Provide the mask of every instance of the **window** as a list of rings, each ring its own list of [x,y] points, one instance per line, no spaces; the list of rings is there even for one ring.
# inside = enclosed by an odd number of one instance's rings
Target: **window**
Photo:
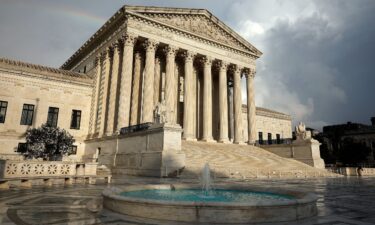
[[[51,107],[49,107],[47,121],[47,126],[53,127],[57,127],[57,123],[58,119],[59,108]]]
[[[9,102],[4,101],[0,101],[0,123],[4,123],[5,121],[6,114],[8,103]]]
[[[28,148],[26,143],[19,143],[18,145],[17,152],[22,153],[26,153]]]
[[[69,155],[75,155],[77,152],[77,146],[76,145],[72,145],[69,150]]]
[[[81,112],[80,110],[72,110],[71,123],[71,124],[70,128],[73,129],[80,129]]]
[[[280,144],[281,143],[280,134],[276,134],[276,138],[277,144]]]
[[[272,134],[270,133],[268,133],[268,144],[272,144]]]
[[[33,119],[34,109],[34,105],[29,104],[25,104],[24,103],[21,117],[21,121],[20,124],[23,125],[32,125]]]
[[[259,144],[263,144],[263,133],[262,132],[258,132],[258,134]]]

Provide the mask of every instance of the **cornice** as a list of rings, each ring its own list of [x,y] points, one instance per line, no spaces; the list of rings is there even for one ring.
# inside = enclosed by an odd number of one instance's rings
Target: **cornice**
[[[268,109],[260,107],[256,107],[256,115],[259,116],[263,116],[272,118],[281,119],[285,120],[290,121],[292,120],[291,116],[283,113]],[[242,107],[242,111],[243,113],[247,113],[247,105],[243,104]]]
[[[56,82],[60,84],[64,84],[78,86],[82,88],[87,88],[91,89],[93,84],[91,78],[85,74],[77,73],[70,71],[47,67],[39,65],[33,64],[12,60],[0,58],[0,73],[8,74],[12,76],[16,76],[20,78],[20,79],[14,77],[9,79],[4,76],[0,77],[2,81],[7,82],[14,82],[18,80],[22,81],[22,77],[27,77],[35,79]],[[28,82],[30,84],[36,82]],[[39,85],[31,84],[37,86]]]

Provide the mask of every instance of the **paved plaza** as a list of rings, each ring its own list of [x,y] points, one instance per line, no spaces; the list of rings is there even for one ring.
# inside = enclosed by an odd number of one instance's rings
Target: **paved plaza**
[[[105,209],[100,212],[92,212],[93,205],[101,200],[101,192],[107,185],[77,185],[73,186],[60,186],[26,189],[13,188],[9,190],[4,190],[0,191],[0,208],[2,224],[7,225],[15,224],[19,225],[38,224],[68,224],[72,225],[95,224],[106,224],[110,225],[121,224],[175,224],[165,221],[151,221],[140,218],[133,218],[113,213]],[[299,224],[340,225],[352,225],[357,224],[361,225],[375,224],[375,178],[328,178],[324,179],[292,180],[255,180],[245,181],[223,180],[219,183],[231,182],[229,183],[245,182],[253,186],[272,187],[276,187],[299,190],[316,193],[319,198],[317,203],[318,209],[318,216],[302,221],[275,224],[290,224],[295,225]],[[136,184],[181,183],[183,180],[161,179],[130,178],[122,185]],[[182,182],[189,182],[191,181],[185,180]]]

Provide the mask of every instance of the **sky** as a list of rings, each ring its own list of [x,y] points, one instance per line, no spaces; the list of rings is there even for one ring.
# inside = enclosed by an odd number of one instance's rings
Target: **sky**
[[[0,57],[13,59],[55,67],[59,67],[124,4],[133,5],[198,8],[205,8],[264,53],[257,61],[257,69],[255,84],[256,105],[292,115],[294,125],[302,120],[308,127],[319,129],[326,125],[344,123],[348,121],[370,124],[370,118],[375,115],[375,0],[219,0],[148,0],[140,1],[132,0],[126,1],[112,0],[0,0]],[[246,102],[245,86],[243,82],[243,101]]]

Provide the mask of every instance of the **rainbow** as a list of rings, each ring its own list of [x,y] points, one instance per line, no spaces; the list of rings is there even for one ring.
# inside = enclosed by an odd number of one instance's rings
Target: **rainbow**
[[[49,14],[53,14],[55,16],[57,15],[82,22],[95,26],[99,26],[105,23],[105,21],[109,18],[101,17],[99,16],[94,14],[87,11],[84,11],[78,8],[75,8],[71,6],[61,4],[57,4],[49,2],[43,2],[43,7]]]

